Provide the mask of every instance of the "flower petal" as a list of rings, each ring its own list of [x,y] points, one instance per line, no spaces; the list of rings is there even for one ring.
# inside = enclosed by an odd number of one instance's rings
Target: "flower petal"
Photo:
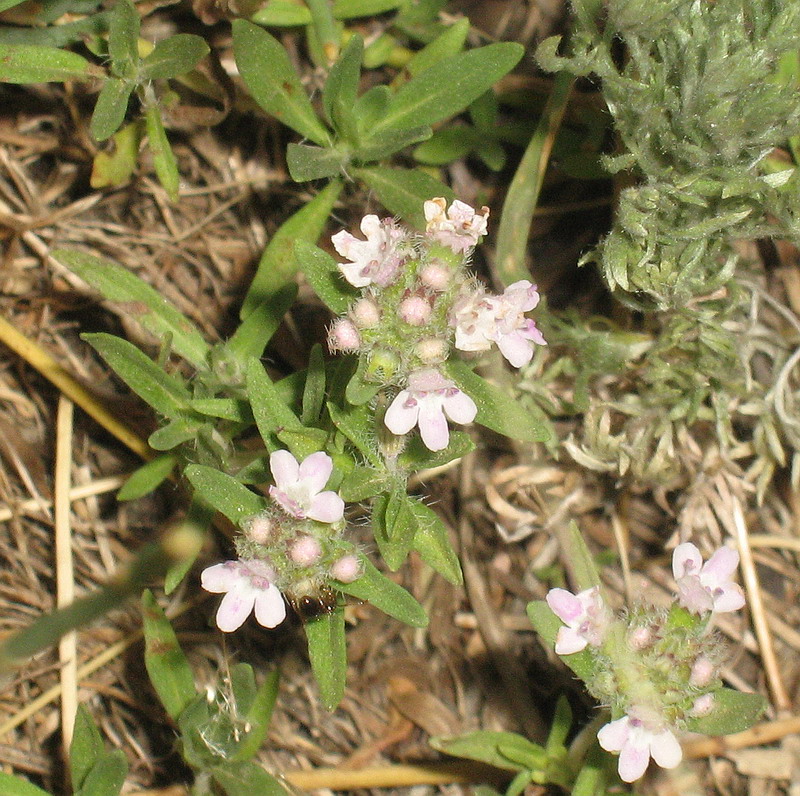
[[[576,630],[566,626],[562,626],[558,632],[554,649],[557,654],[562,655],[567,655],[579,652],[586,648],[588,644],[588,640]]]
[[[400,435],[406,434],[416,425],[419,414],[419,406],[417,401],[413,399],[413,404],[410,400],[412,395],[407,390],[403,390],[397,395],[388,409],[384,417],[384,422],[386,426],[393,434]]]
[[[299,477],[299,465],[296,459],[289,451],[283,450],[279,450],[272,453],[270,457],[270,468],[277,487],[283,491],[288,487],[296,483]]]
[[[443,409],[441,401],[434,396],[430,395],[420,400],[418,423],[423,442],[430,451],[437,451],[446,448],[449,441],[449,430]]]
[[[714,592],[713,599],[713,612],[720,613],[731,612],[740,610],[746,603],[746,599],[741,587],[733,583],[729,583],[725,588]]]
[[[235,587],[242,577],[238,566],[238,562],[232,561],[228,561],[214,565],[203,570],[201,574],[201,586],[207,591],[214,593],[219,593],[226,592]]]
[[[618,768],[620,778],[624,781],[629,783],[637,780],[642,777],[646,770],[649,763],[650,756],[650,752],[647,746],[634,743],[632,737],[623,747],[620,753]]]
[[[677,546],[673,553],[672,564],[673,574],[676,580],[688,575],[698,575],[702,567],[702,558],[698,549],[693,543],[684,543]]]
[[[306,457],[300,465],[298,473],[298,480],[304,480],[312,493],[317,493],[323,490],[329,479],[333,468],[333,463],[331,457],[323,451],[319,451]]]
[[[558,588],[554,588],[549,591],[546,596],[546,602],[555,615],[564,622],[568,624],[576,620],[583,612],[583,606],[577,596],[564,589]]]
[[[598,732],[597,737],[601,747],[607,751],[612,752],[619,752],[626,742],[629,734],[629,720],[628,716],[624,716],[605,725]]]
[[[533,355],[533,347],[528,339],[524,338],[522,335],[515,331],[498,337],[497,342],[498,347],[503,355],[513,367],[521,367],[529,363]]]
[[[239,586],[227,592],[221,602],[216,615],[217,626],[224,632],[233,632],[241,626],[252,611],[257,592],[246,583],[241,583]]]
[[[731,577],[738,567],[740,558],[738,551],[724,545],[712,555],[705,564],[702,569],[702,580],[709,579],[708,586],[712,583],[722,584],[723,582],[730,581]]]
[[[657,764],[663,768],[670,769],[675,767],[682,761],[682,750],[680,745],[673,733],[669,729],[654,735],[650,742],[650,753]]]
[[[470,423],[475,419],[477,412],[477,407],[472,398],[468,395],[459,390],[455,394],[447,396],[444,400],[443,405],[444,410],[447,416],[455,422],[464,424]]]
[[[255,600],[255,617],[259,624],[267,628],[274,628],[284,620],[286,616],[286,609],[284,601],[279,590],[274,585],[270,585],[266,590],[261,590]]]
[[[312,498],[310,507],[308,508],[307,515],[310,518],[321,522],[330,523],[337,522],[342,518],[344,509],[344,501],[335,491],[327,491],[318,493]]]

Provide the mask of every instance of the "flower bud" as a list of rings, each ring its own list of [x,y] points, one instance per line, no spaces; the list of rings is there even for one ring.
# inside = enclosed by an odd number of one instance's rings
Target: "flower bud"
[[[375,327],[379,324],[381,316],[380,310],[376,302],[372,298],[364,297],[355,302],[350,311],[350,316],[355,326],[361,329],[367,329]]]
[[[420,280],[424,286],[434,291],[440,292],[445,290],[449,285],[451,277],[451,270],[445,265],[439,262],[434,261],[423,267],[419,274]]]
[[[365,372],[365,378],[369,381],[387,382],[391,381],[394,377],[400,364],[398,356],[391,351],[383,349],[376,349],[371,354]]]
[[[635,650],[643,650],[647,648],[652,644],[653,640],[652,634],[649,628],[641,626],[631,630],[628,636],[628,641],[631,647]]]
[[[246,529],[248,537],[254,542],[261,545],[268,545],[273,536],[274,526],[273,520],[265,514],[262,515],[257,515],[251,519]]]
[[[713,710],[715,701],[713,694],[708,693],[699,697],[695,700],[691,709],[691,715],[695,717],[699,717],[707,715]]]
[[[328,342],[331,351],[355,352],[361,347],[361,339],[358,331],[353,322],[345,318],[334,322],[329,331]]]
[[[446,360],[449,350],[449,346],[445,340],[438,338],[425,338],[416,345],[414,351],[416,355],[423,363],[431,365],[440,363]]]
[[[319,559],[322,553],[322,549],[320,543],[315,538],[305,535],[301,535],[291,543],[288,554],[291,560],[295,563],[301,566],[310,566],[316,563]]]
[[[716,668],[710,659],[704,656],[697,658],[692,667],[690,677],[690,683],[697,687],[704,687],[710,684],[716,675]]]
[[[335,561],[331,566],[330,573],[332,577],[344,583],[350,583],[356,580],[361,574],[361,566],[356,555],[348,554]]]
[[[421,296],[415,295],[411,295],[403,300],[400,304],[398,309],[398,313],[401,319],[406,323],[412,326],[422,326],[427,323],[431,316],[432,311],[429,302]]]

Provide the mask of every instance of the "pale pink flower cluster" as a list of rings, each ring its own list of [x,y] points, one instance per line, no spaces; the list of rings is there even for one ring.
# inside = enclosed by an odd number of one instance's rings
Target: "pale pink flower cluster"
[[[411,373],[408,378],[408,386],[397,394],[387,411],[384,420],[386,426],[393,434],[401,435],[405,434],[418,425],[424,444],[432,451],[443,450],[449,444],[449,431],[446,417],[457,423],[471,423],[477,414],[477,407],[472,399],[435,369],[426,369]]]
[[[745,606],[745,597],[741,587],[731,579],[739,564],[739,553],[728,547],[719,548],[704,565],[699,549],[693,543],[684,543],[677,546],[673,553],[672,567],[678,590],[678,599],[681,606],[694,613],[701,614],[709,612],[714,614],[736,611]]]
[[[529,362],[533,355],[534,344],[546,345],[544,338],[533,320],[527,318],[524,313],[535,308],[539,302],[539,295],[535,285],[525,279],[510,285],[501,296],[488,295],[481,289],[459,298],[454,308],[455,347],[461,351],[476,352],[488,350],[494,342],[512,366],[521,367]]]
[[[566,625],[559,629],[554,650],[560,655],[572,654],[584,650],[588,645],[599,647],[610,622],[610,617],[600,594],[599,588],[595,586],[576,595],[566,590],[558,588],[550,590],[546,596],[546,601],[551,610]]]
[[[276,484],[269,489],[270,497],[288,514],[299,519],[309,518],[320,522],[331,523],[339,521],[343,517],[344,501],[335,491],[323,491],[332,472],[333,466],[332,458],[323,452],[312,453],[300,463],[292,454],[284,450],[277,450],[270,455],[270,468]]]
[[[474,209],[465,203],[456,199],[446,211],[446,199],[439,197],[425,202],[423,208],[427,224],[426,231],[434,240],[450,248],[457,253],[462,253],[475,246],[480,238],[486,234],[489,211],[488,207],[483,207],[480,213],[476,213]]]
[[[345,230],[336,233],[331,239],[337,252],[351,262],[339,263],[339,268],[347,281],[355,287],[362,288],[374,284],[383,287],[391,283],[399,270],[402,259],[399,243],[406,237],[404,231],[391,219],[379,219],[377,215],[366,215],[359,226],[366,239],[362,241]]]

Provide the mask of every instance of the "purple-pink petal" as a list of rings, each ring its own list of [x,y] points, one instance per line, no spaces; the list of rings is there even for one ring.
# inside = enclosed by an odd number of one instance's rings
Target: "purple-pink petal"
[[[270,468],[277,487],[282,491],[288,486],[296,483],[299,477],[300,467],[295,457],[289,452],[285,450],[280,450],[273,452],[270,456]]]
[[[317,494],[312,498],[310,506],[307,512],[308,517],[321,522],[330,523],[337,522],[342,518],[344,510],[344,501],[335,491],[325,491]]]
[[[221,602],[216,615],[217,626],[224,632],[233,632],[241,626],[252,611],[256,596],[256,591],[247,583],[241,583],[226,593]]]
[[[626,782],[634,782],[643,776],[648,766],[650,755],[650,751],[647,745],[638,743],[631,737],[621,750],[619,759],[618,768],[619,774],[621,779]]]
[[[588,644],[588,640],[575,629],[567,626],[562,626],[558,632],[554,649],[557,654],[562,655],[567,655],[579,652],[586,648]]]
[[[583,606],[576,596],[567,590],[558,588],[555,588],[550,590],[546,596],[546,602],[556,616],[564,622],[568,624],[576,620],[583,612]]]
[[[726,588],[714,592],[713,603],[713,610],[718,613],[732,612],[740,610],[746,603],[745,596],[741,588],[737,584],[729,583]]]
[[[724,545],[714,553],[705,564],[702,569],[702,573],[703,579],[709,578],[709,586],[713,578],[713,583],[722,583],[730,580],[731,577],[738,567],[740,558],[738,551],[732,549]]]
[[[312,493],[320,492],[325,486],[332,472],[333,464],[331,457],[321,451],[308,455],[299,466],[298,473],[298,480],[304,480],[308,485]]]
[[[503,355],[513,367],[521,367],[529,363],[533,355],[533,348],[530,342],[516,331],[499,336],[497,340],[498,347]]]
[[[449,440],[449,430],[441,402],[428,398],[420,401],[418,423],[423,443],[432,451],[442,450],[447,447]]]
[[[602,748],[610,752],[619,752],[627,740],[629,732],[629,719],[626,715],[624,717],[608,723],[601,728],[598,732],[598,740]]]
[[[225,592],[232,588],[241,580],[242,576],[240,572],[238,562],[233,561],[229,561],[210,566],[201,572],[201,586],[207,591],[214,593],[220,593]]]
[[[255,599],[255,616],[260,625],[267,628],[274,628],[284,620],[286,615],[286,608],[282,597],[278,589],[271,584],[267,589],[259,592]]]
[[[693,543],[682,543],[676,547],[673,553],[672,566],[674,578],[677,580],[687,575],[698,574],[702,566],[702,558],[698,549]]]
[[[683,757],[681,746],[673,734],[670,730],[665,730],[660,733],[653,735],[650,744],[650,753],[657,764],[663,768],[670,769],[676,767],[681,761]]]
[[[443,407],[445,412],[448,417],[455,422],[462,424],[470,423],[474,420],[477,413],[477,407],[471,397],[459,390],[444,399]]]
[[[419,413],[419,404],[415,401],[410,401],[411,396],[408,390],[403,390],[397,395],[388,409],[384,417],[384,422],[386,426],[393,434],[400,435],[406,434],[416,425]]]

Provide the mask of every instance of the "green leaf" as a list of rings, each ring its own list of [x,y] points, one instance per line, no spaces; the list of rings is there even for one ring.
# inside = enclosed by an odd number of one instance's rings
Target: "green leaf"
[[[287,148],[287,164],[291,178],[296,182],[303,182],[337,176],[341,174],[348,164],[349,157],[337,149],[328,147],[323,148],[310,145],[290,143]]]
[[[153,450],[162,451],[171,450],[185,442],[195,439],[202,424],[193,419],[187,420],[179,418],[170,422],[153,432],[148,439],[148,443]]]
[[[244,400],[224,398],[197,398],[190,401],[191,408],[201,414],[208,416],[227,420],[238,423],[245,423],[252,422],[252,414],[248,403]]]
[[[354,112],[359,132],[363,135],[371,135],[374,127],[387,110],[392,94],[388,86],[384,85],[377,85],[365,92],[355,103]]]
[[[292,0],[269,0],[266,5],[254,13],[250,18],[252,22],[260,25],[281,27],[304,26],[310,24],[312,20],[311,14],[307,6],[298,1]]]
[[[244,366],[251,357],[261,357],[266,346],[278,328],[283,318],[294,302],[297,295],[297,285],[289,282],[269,295],[246,316],[233,335],[224,345],[225,351]]]
[[[511,759],[499,751],[500,744],[505,745],[506,749],[524,749],[533,754],[536,750],[542,755],[546,754],[543,748],[516,734],[497,731],[475,731],[458,736],[450,737],[433,737],[428,741],[433,748],[452,756],[478,761],[501,769],[513,771],[522,771],[526,768],[517,760]]]
[[[418,75],[441,61],[445,58],[455,56],[463,49],[470,27],[470,22],[468,18],[464,17],[451,25],[421,50],[415,53],[405,66],[405,71],[412,76]]]
[[[759,694],[738,692],[732,689],[724,688],[714,692],[714,708],[708,715],[696,718],[690,718],[687,723],[687,730],[708,735],[724,735],[741,732],[750,728],[763,714],[768,706],[766,700]]]
[[[372,517],[374,534],[384,559],[391,570],[396,570],[403,564],[412,546],[417,528],[416,519],[409,505],[410,499],[405,490],[405,483],[392,489],[386,500],[379,498],[374,501]]]
[[[255,308],[274,294],[292,280],[298,269],[298,265],[295,255],[295,244],[299,241],[314,243],[319,237],[343,187],[341,180],[334,180],[308,203],[285,221],[272,237],[260,260],[257,271],[242,305],[241,318],[246,318]]]
[[[47,792],[24,779],[0,771],[0,791],[7,796],[52,796]]]
[[[350,404],[357,406],[366,404],[374,398],[381,388],[381,385],[373,382],[366,381],[364,377],[368,365],[368,361],[366,357],[359,357],[357,361],[357,366],[355,372],[348,382],[345,391],[345,397]]]
[[[339,487],[339,493],[345,502],[359,502],[387,490],[389,486],[389,475],[384,471],[370,467],[355,465],[351,471],[346,474]]]
[[[26,0],[0,0],[0,12],[2,12],[14,7],[14,6],[19,5]]]
[[[428,126],[421,126],[408,129],[387,131],[367,138],[356,150],[353,154],[353,161],[364,162],[384,159],[406,147],[429,138],[432,134],[432,129]]]
[[[120,187],[130,180],[137,164],[139,148],[144,132],[144,127],[140,119],[125,126],[113,135],[113,145],[111,151],[98,151],[94,158],[90,182],[92,188],[99,189],[107,187]]]
[[[151,52],[141,63],[141,75],[143,79],[170,79],[186,74],[194,68],[199,61],[209,53],[209,47],[205,40],[199,36],[191,34],[179,33],[157,43]]]
[[[452,545],[447,527],[438,515],[429,507],[418,500],[410,500],[410,506],[415,517],[417,526],[412,547],[417,550],[425,562],[451,583],[457,586],[463,584],[463,576],[458,557]]]
[[[603,588],[598,567],[574,519],[569,524],[567,532],[560,540],[564,546],[562,551],[569,563],[569,567],[579,591],[586,590],[596,586]]]
[[[439,61],[410,80],[394,95],[384,116],[378,124],[376,129],[408,128],[434,124],[463,110],[515,66],[524,53],[524,48],[517,43],[503,42],[493,44],[445,58]]]
[[[290,796],[291,792],[284,787],[279,781],[254,762],[248,761],[237,762],[231,761],[211,768],[211,776],[223,789],[228,796],[282,796]]]
[[[114,263],[74,250],[60,249],[52,252],[52,256],[74,272],[90,285],[104,295],[107,300],[127,303],[126,317],[131,317],[159,339],[169,335],[172,348],[181,356],[198,369],[206,369],[209,348],[197,328],[156,290],[126,269]]]
[[[100,758],[105,754],[105,750],[100,733],[91,715],[84,705],[78,705],[73,731],[73,738],[70,747],[70,775],[73,789],[78,790],[82,787],[90,771]]]
[[[203,465],[189,465],[185,471],[185,475],[202,498],[239,527],[249,518],[261,513],[267,506],[267,500],[253,492],[230,476],[211,467]]]
[[[168,478],[178,461],[178,457],[174,455],[161,455],[144,464],[131,474],[117,493],[117,500],[122,501],[128,501],[137,499],[153,491]]]
[[[552,437],[552,430],[544,423],[539,415],[535,414],[508,393],[475,374],[467,364],[459,360],[450,360],[444,367],[446,374],[457,384],[460,389],[471,397],[477,406],[478,412],[476,418],[477,422],[499,433],[522,442],[546,442]]]
[[[325,399],[326,379],[324,354],[320,345],[315,343],[311,349],[302,399],[301,423],[306,424],[315,423],[320,419]]]
[[[351,303],[358,297],[358,292],[345,281],[339,270],[335,259],[328,253],[305,240],[298,240],[295,244],[295,254],[301,270],[316,294],[334,314],[340,315],[346,312]]]
[[[138,40],[141,22],[139,15],[133,3],[129,0],[116,0],[109,17],[108,51],[111,61],[113,73],[119,77],[133,77],[139,61]]]
[[[279,682],[279,672],[276,668],[265,679],[262,685],[240,715],[245,720],[250,729],[239,745],[233,757],[235,761],[247,760],[255,756],[264,741],[277,697]],[[234,691],[237,702],[237,710],[240,710],[241,700],[235,686]]]
[[[181,381],[165,372],[134,345],[123,339],[106,333],[86,333],[80,337],[93,346],[115,372],[131,389],[158,412],[169,418],[180,418],[186,413],[189,397],[188,389]]]
[[[78,54],[52,47],[18,44],[0,44],[0,82],[20,84],[50,82],[58,82],[75,79],[86,79],[95,76],[96,68],[88,61]]]
[[[429,450],[418,436],[412,437],[408,442],[405,448],[398,457],[398,462],[403,469],[420,471],[418,470],[440,467],[466,455],[475,449],[475,444],[468,433],[460,431],[451,431],[447,447],[442,450],[434,452]]]
[[[113,77],[109,77],[104,83],[95,105],[90,122],[90,129],[93,136],[97,141],[104,141],[116,132],[124,122],[130,96],[136,86],[129,81]]]
[[[416,229],[424,230],[426,225],[423,210],[424,201],[442,195],[450,204],[455,197],[453,191],[438,180],[423,171],[395,168],[373,166],[373,167],[353,169],[353,173],[367,184],[375,193],[381,203],[392,213],[400,216]]]
[[[171,624],[149,590],[145,590],[142,596],[142,606],[143,628],[145,643],[145,665],[152,684],[169,716],[176,719],[197,696],[192,670],[179,644]]]
[[[358,599],[368,602],[388,615],[404,623],[414,627],[426,627],[429,621],[424,609],[409,592],[382,574],[363,554],[359,554],[363,574],[356,581],[346,584],[334,580],[335,588]]]
[[[283,46],[267,32],[255,25],[242,19],[233,21],[234,54],[239,71],[253,98],[262,109],[310,140],[322,146],[330,144],[330,134],[318,118]]]
[[[179,185],[180,181],[177,162],[168,140],[158,105],[152,105],[145,110],[145,120],[149,147],[153,156],[153,165],[158,179],[171,201],[177,202],[179,195]]]
[[[555,615],[545,601],[533,601],[528,604],[527,609],[528,618],[536,631],[550,648],[554,648],[557,634],[562,624],[561,620]],[[593,676],[595,667],[591,653],[588,648],[580,652],[559,656],[564,663],[581,679],[585,681]]]
[[[354,112],[361,72],[361,65],[363,54],[363,39],[358,34],[354,34],[342,51],[329,73],[322,92],[322,102],[326,116],[335,129],[345,140],[356,143],[358,135],[356,117]]]
[[[344,693],[347,666],[344,610],[342,606],[337,606],[333,611],[319,615],[305,623],[305,630],[308,642],[308,649],[313,672],[320,689],[320,698],[323,706],[331,712],[340,702]]]
[[[75,792],[75,796],[119,796],[127,774],[128,766],[124,752],[120,750],[115,750],[102,756],[89,772],[81,789]]]
[[[374,429],[375,420],[373,413],[363,406],[356,407],[350,406],[344,409],[329,401],[327,406],[330,417],[336,428],[350,440],[371,465],[377,468],[382,468],[382,461],[377,452]]]
[[[195,562],[200,553],[214,517],[214,509],[198,498],[193,498],[184,518],[173,532],[182,541],[181,558],[177,560],[168,568],[164,580],[164,593],[170,595],[182,581]]]
[[[447,164],[467,155],[474,147],[479,137],[479,132],[472,127],[459,126],[440,129],[430,138],[415,148],[413,154],[414,158],[418,161],[426,164],[437,165]]]
[[[333,7],[333,14],[336,19],[346,19],[376,15],[399,7],[404,4],[405,0],[335,0]]]

